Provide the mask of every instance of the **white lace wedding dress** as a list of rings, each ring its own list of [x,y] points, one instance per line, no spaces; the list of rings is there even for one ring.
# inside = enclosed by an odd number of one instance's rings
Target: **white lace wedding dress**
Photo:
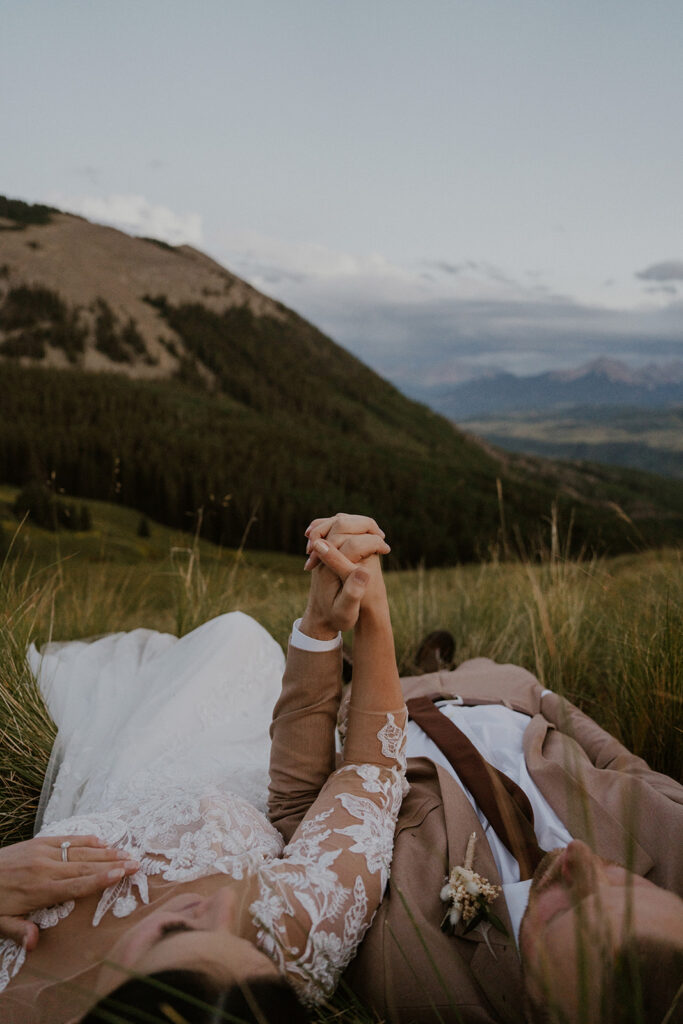
[[[253,914],[265,928],[259,943],[288,972],[299,975],[301,995],[313,1002],[329,992],[370,922],[364,883],[355,860],[386,884],[395,819],[401,802],[401,774],[371,765],[341,768],[337,785],[330,788],[330,808],[309,818],[281,861],[284,841],[265,816],[272,709],[280,692],[285,659],[279,645],[256,621],[237,611],[211,620],[181,639],[145,629],[28,650],[28,659],[58,730],[39,810],[37,829],[42,835],[93,834],[115,847],[125,848],[142,864],[137,873],[104,890],[92,923],[96,926],[107,912],[125,918],[147,897],[147,877],[157,874],[170,881],[188,881],[219,872],[236,879],[258,874],[260,888]],[[291,884],[310,921],[310,940],[305,951],[287,949],[281,917],[292,910]],[[9,939],[0,941],[0,992],[21,967],[26,953]],[[41,928],[54,926],[74,908],[71,902],[32,914]],[[344,807],[335,853],[324,852],[333,801],[336,817]],[[396,729],[389,715],[388,730],[380,737],[383,755],[397,757]],[[343,848],[356,854],[338,875],[329,869]],[[334,935],[320,927],[337,918]],[[343,773],[353,772],[354,779],[341,786]],[[351,885],[342,883],[351,866]],[[335,935],[340,921],[343,937]]]

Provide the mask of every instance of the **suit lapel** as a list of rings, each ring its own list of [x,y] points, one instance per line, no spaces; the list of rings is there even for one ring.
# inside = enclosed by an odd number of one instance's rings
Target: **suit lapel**
[[[507,937],[491,926],[485,935],[481,928],[477,928],[464,935],[459,934],[452,939],[453,943],[465,942],[474,944],[475,948],[469,964],[471,973],[487,999],[506,1023],[524,1019],[520,1008],[523,1004],[520,961],[513,935],[512,925],[503,894],[494,902],[493,909],[507,930]],[[473,869],[493,884],[501,885],[501,881],[492,852],[478,817],[461,788],[454,784],[451,775],[440,766],[436,767],[442,794],[447,836],[448,862],[449,868],[464,864],[468,840],[473,831],[477,836]]]
[[[631,822],[631,828],[625,828],[610,811],[605,800],[600,799],[602,787],[611,785],[610,771],[593,767],[577,743],[560,734],[539,714],[532,719],[524,734],[524,755],[529,772],[540,791],[573,837],[583,840],[602,857],[620,862],[638,875],[646,876],[655,862],[635,838],[637,831],[637,808],[620,807],[624,821]]]

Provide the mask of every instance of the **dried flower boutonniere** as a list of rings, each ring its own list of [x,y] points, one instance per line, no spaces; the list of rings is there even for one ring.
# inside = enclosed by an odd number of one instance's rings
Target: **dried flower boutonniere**
[[[472,870],[476,833],[472,833],[468,841],[464,866],[455,866],[440,893],[441,900],[452,905],[441,922],[442,930],[454,933],[461,920],[464,926],[461,934],[465,934],[482,924],[491,925],[507,936],[507,930],[498,916],[491,910],[490,905],[502,891],[501,887],[492,883]],[[488,938],[484,931],[484,936],[488,945]]]

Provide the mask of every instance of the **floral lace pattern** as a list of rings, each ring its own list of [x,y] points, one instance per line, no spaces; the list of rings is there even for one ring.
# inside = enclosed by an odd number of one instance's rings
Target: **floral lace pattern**
[[[140,870],[104,890],[91,923],[96,927],[108,911],[117,917],[127,917],[141,902],[148,903],[148,876],[161,874],[168,881],[188,881],[212,874],[221,873],[239,879],[258,870],[263,863],[279,856],[284,845],[281,836],[259,811],[241,797],[201,781],[168,790],[164,780],[138,778],[118,804],[106,812],[81,815],[52,823],[41,830],[42,835],[94,835],[111,846],[127,850],[140,864]],[[0,992],[20,969],[25,959],[25,951],[11,939],[0,940]],[[31,917],[41,929],[54,926],[74,909],[72,901],[37,911]]]
[[[0,942],[0,991],[4,990],[11,980],[19,971],[23,965],[26,957],[26,951],[23,947],[11,940],[5,939]]]
[[[7,939],[0,941],[0,992],[8,985],[10,980],[17,974],[25,962],[26,950],[12,940]],[[74,901],[68,901],[64,903],[45,910],[28,915],[28,919],[37,922],[41,928],[53,927],[61,920],[70,914],[75,905]]]
[[[328,778],[288,846],[251,800],[251,790],[259,788],[259,802],[265,803],[264,761],[251,752],[262,742],[267,757],[269,710],[253,739],[255,697],[266,673],[281,672],[281,652],[264,650],[265,643],[278,647],[253,620],[235,612],[212,621],[159,654],[159,661],[135,675],[119,711],[116,748],[110,741],[114,730],[113,714],[123,698],[112,689],[123,682],[114,660],[106,660],[112,693],[104,685],[90,694],[87,714],[77,699],[65,719],[56,714],[63,746],[58,752],[55,782],[45,815],[44,835],[94,835],[111,846],[124,849],[141,864],[138,872],[103,891],[92,922],[96,926],[108,912],[124,918],[149,899],[148,878],[158,875],[169,881],[184,882],[219,873],[238,879],[253,876],[255,898],[249,907],[258,931],[257,944],[287,976],[305,1002],[314,1004],[329,996],[372,921],[389,877],[394,831],[405,779],[404,732],[392,714],[372,716],[355,740],[369,763],[347,763]],[[0,941],[0,991],[21,968],[26,952],[11,940]],[[71,902],[32,914],[41,928],[54,926],[74,909]],[[225,650],[237,649],[241,658],[238,682],[227,684]],[[55,685],[55,700],[69,695],[71,664],[64,668],[64,693]],[[197,670],[204,651],[211,655],[210,669]]]
[[[258,926],[257,944],[289,978],[303,1001],[312,1006],[329,997],[371,923],[389,878],[395,824],[402,799],[403,770],[374,764],[350,765],[340,768],[331,777],[279,861],[266,865],[258,871],[259,895],[249,909]],[[390,733],[397,749],[403,749],[404,730],[398,727],[390,714],[382,731],[396,729],[400,736]]]
[[[389,713],[387,717],[387,723],[378,734],[382,749],[382,755],[387,758],[392,758],[396,760],[403,775],[403,797],[407,794],[409,787],[406,778],[407,761],[406,752],[407,734],[405,728],[401,728],[397,725],[393,714]]]
[[[143,903],[148,902],[147,876],[160,874],[167,881],[189,881],[211,874],[222,873],[238,880],[256,870],[265,860],[279,856],[283,846],[282,838],[262,814],[241,797],[224,791],[215,785],[193,783],[170,793],[161,782],[148,781],[147,785],[132,786],[127,798],[105,813],[76,816],[65,822],[55,822],[43,829],[42,834],[94,835],[111,845],[128,851],[142,865],[136,873],[107,888],[100,899],[93,922],[96,926],[109,909],[118,917],[128,916],[138,905],[135,889]]]

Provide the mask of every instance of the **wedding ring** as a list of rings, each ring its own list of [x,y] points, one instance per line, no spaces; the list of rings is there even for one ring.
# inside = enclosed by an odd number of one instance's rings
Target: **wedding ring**
[[[61,848],[61,856],[63,862],[68,862],[68,850],[71,845],[71,841],[65,840],[60,844]]]

